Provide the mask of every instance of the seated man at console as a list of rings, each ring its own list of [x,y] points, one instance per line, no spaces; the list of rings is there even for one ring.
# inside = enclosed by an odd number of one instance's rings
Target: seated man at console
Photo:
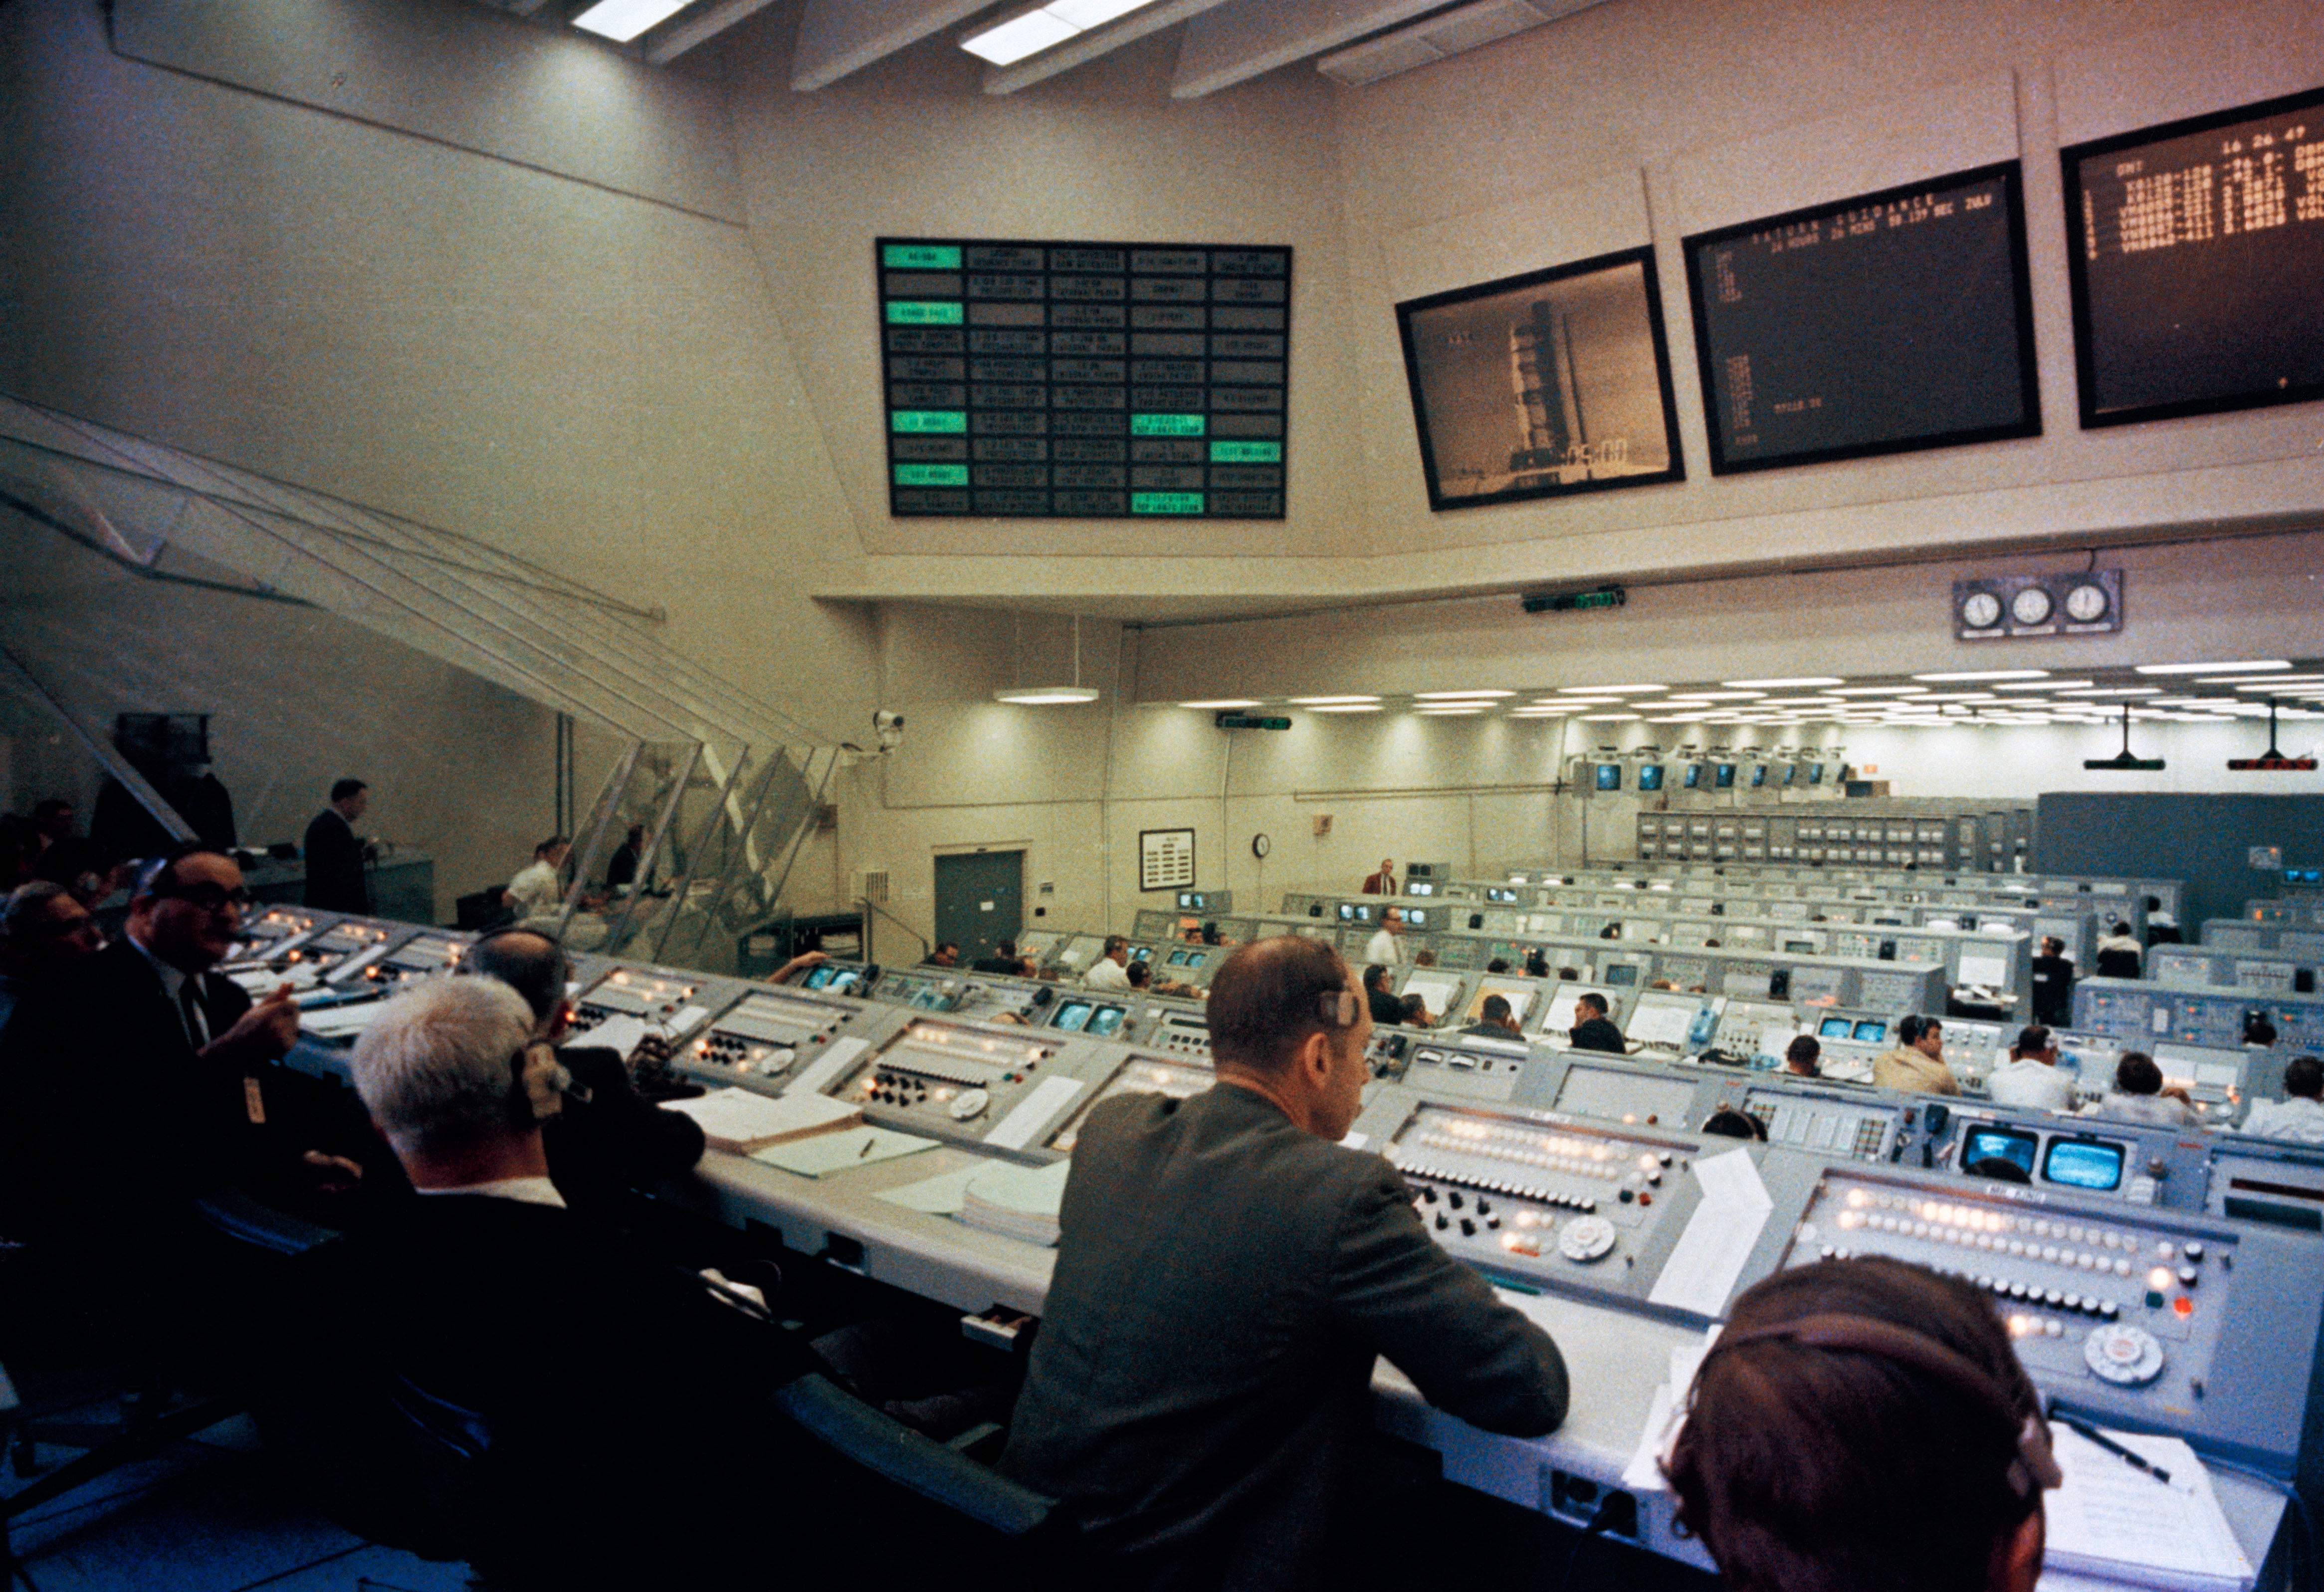
[[[2284,1100],[2280,1102],[2258,1100],[2251,1105],[2240,1129],[2243,1133],[2308,1144],[2324,1144],[2324,1065],[2313,1055],[2301,1055],[2288,1063],[2283,1076]]]
[[[159,1235],[203,1192],[226,1184],[318,1215],[360,1175],[355,1163],[326,1151],[337,1146],[340,1089],[281,1065],[298,1033],[299,1011],[287,983],[254,1004],[239,985],[212,971],[232,951],[249,897],[235,861],[201,842],[185,842],[146,865],[135,884],[122,940],[75,962],[23,997],[0,1048],[0,1115],[8,1140],[0,1149],[13,1230],[109,1242],[115,1234]]]
[[[1101,953],[1084,975],[1084,983],[1089,989],[1103,991],[1127,990],[1130,987],[1126,970],[1130,958],[1128,939],[1119,934],[1106,936]]]
[[[1374,1023],[1394,1026],[1403,1021],[1403,1005],[1388,988],[1389,969],[1382,964],[1373,963],[1366,966],[1362,977],[1363,989],[1369,1008]]]
[[[1987,1093],[1996,1103],[2059,1111],[2071,1109],[2074,1096],[2074,1077],[2058,1067],[2059,1049],[2049,1027],[2036,1024],[2022,1030],[2011,1050],[2008,1061],[1992,1070],[1987,1079]]]
[[[1163,977],[1157,979],[1149,962],[1134,962],[1125,969],[1129,986],[1132,990],[1169,997],[1204,998],[1204,992],[1197,986]]]
[[[770,1544],[813,1514],[767,1515],[768,1508],[798,1502],[808,1471],[793,1463],[798,1445],[769,1405],[774,1388],[813,1367],[806,1350],[690,1274],[628,1247],[568,1210],[552,1181],[540,1128],[561,1107],[555,1062],[522,998],[494,979],[474,977],[427,981],[392,998],[362,1033],[353,1053],[354,1084],[420,1195],[382,1204],[360,1244],[374,1348],[392,1372],[431,1397],[477,1415],[491,1434],[491,1503],[551,1586],[578,1587],[730,1586],[762,1576]]]
[[[1619,1029],[1610,1019],[1609,1004],[1604,997],[1595,992],[1585,992],[1577,997],[1575,1004],[1576,1021],[1570,1030],[1570,1044],[1575,1049],[1620,1054],[1627,1054],[1626,1042]]]
[[[1905,1091],[1960,1095],[1960,1084],[1943,1057],[1942,1026],[1938,1018],[1920,1014],[1907,1014],[1897,1024],[1898,1046],[1875,1059],[1873,1081],[1877,1087]]]
[[[2192,1127],[2201,1120],[2184,1088],[2166,1088],[2159,1065],[2147,1053],[2125,1052],[2118,1060],[2113,1090],[2086,1114],[2108,1119],[2166,1127]]]
[[[1988,1297],[1970,1284],[1881,1256],[1784,1269],[1742,1293],[1693,1381],[1688,1415],[1665,1465],[1685,1524],[1712,1555],[1732,1592],[2031,1592],[2041,1574],[2045,1538],[2043,1490],[2061,1484],[2038,1397]]]
[[[1509,1001],[1503,995],[1492,994],[1485,997],[1479,1008],[1480,1020],[1462,1028],[1463,1034],[1501,1040],[1522,1039],[1523,1033],[1512,1012]]]
[[[1002,1469],[1070,1503],[1114,1587],[1253,1589],[1313,1584],[1335,1533],[1334,1512],[1369,1422],[1373,1361],[1384,1353],[1438,1406],[1490,1431],[1532,1436],[1555,1428],[1567,1408],[1565,1367],[1550,1339],[1429,1237],[1401,1177],[1383,1157],[1339,1146],[1359,1111],[1372,1023],[1353,976],[1328,944],[1283,936],[1238,949],[1213,980],[1208,1017],[1218,1084],[1189,1100],[1131,1092],[1098,1102],[1085,1118],[1065,1192],[1056,1266]]]
[[[554,1057],[564,1070],[564,1108],[544,1125],[543,1138],[554,1185],[570,1206],[601,1222],[614,1225],[629,1215],[634,1190],[690,1170],[705,1152],[704,1131],[690,1117],[650,1104],[634,1088],[624,1056],[613,1048],[583,1043],[555,1049]],[[508,928],[483,935],[463,953],[456,975],[490,979],[515,991],[533,1016],[532,1042],[556,1048],[570,1031],[574,1008],[566,994],[571,968],[563,948],[553,937],[537,930]],[[374,1192],[393,1192],[401,1182],[401,1168],[392,1156],[375,1156],[366,1166],[366,1182]]]

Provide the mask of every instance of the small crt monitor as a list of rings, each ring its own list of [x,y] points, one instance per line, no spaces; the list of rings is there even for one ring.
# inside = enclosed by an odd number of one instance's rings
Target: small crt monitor
[[[1732,788],[1736,784],[1737,765],[1730,763],[1720,763],[1714,766],[1714,785],[1716,788]]]
[[[1348,903],[1342,902],[1338,905],[1337,911],[1339,919],[1343,922],[1355,920],[1356,913],[1354,906]]]
[[[1428,913],[1426,909],[1417,908],[1407,908],[1405,912],[1405,920],[1408,926],[1418,929],[1424,929],[1429,926]]]
[[[1684,768],[1682,783],[1683,788],[1694,789],[1700,787],[1703,770],[1702,764],[1687,764]]]
[[[1068,1000],[1060,1003],[1050,1026],[1055,1029],[1069,1032],[1081,1032],[1088,1024],[1094,1004],[1086,1000]]]
[[[1406,893],[1410,896],[1425,897],[1434,895],[1435,889],[1434,883],[1425,881],[1408,881],[1406,888]]]
[[[1857,1043],[1879,1044],[1886,1042],[1888,1025],[1885,1020],[1873,1019],[1856,1022],[1852,1037]]]
[[[1094,1008],[1088,1018],[1084,1031],[1093,1036],[1110,1037],[1118,1030],[1126,1014],[1123,1008],[1113,1006],[1102,1006]]]
[[[1821,785],[1823,781],[1826,767],[1821,761],[1809,764],[1807,783],[1812,786]]]
[[[2075,1189],[2095,1192],[2110,1192],[2121,1186],[2126,1158],[2126,1146],[2120,1142],[2059,1136],[2052,1139],[2043,1156],[2041,1175],[2045,1182]]]
[[[1827,1038],[1849,1039],[1853,1037],[1853,1030],[1856,1026],[1849,1017],[1842,1016],[1826,1016],[1821,1019],[1818,1030],[1819,1037]]]
[[[1185,953],[1185,965],[1190,971],[1198,970],[1206,965],[1210,953],[1205,951],[1191,951]]]
[[[1195,891],[1180,891],[1177,897],[1177,906],[1183,910],[1203,910],[1206,906],[1205,893]]]
[[[2040,1142],[2036,1134],[2011,1127],[1986,1125],[1970,1127],[1964,1135],[1960,1155],[1960,1169],[1971,1175],[1977,1175],[1972,1169],[1984,1161],[1996,1158],[2015,1165],[2031,1182]]]
[[[1170,967],[1182,967],[1186,965],[1189,953],[1182,949],[1171,951],[1167,958],[1167,965]]]
[[[1616,763],[1599,763],[1594,766],[1595,788],[1601,791],[1619,791],[1622,787],[1622,765]]]
[[[1636,987],[1639,970],[1636,964],[1617,962],[1606,964],[1602,970],[1603,981],[1609,987]]]
[[[1751,787],[1760,787],[1766,786],[1769,765],[1758,763],[1752,766],[1749,782]]]
[[[1640,792],[1659,791],[1665,787],[1665,769],[1663,764],[1644,764],[1638,768],[1637,787]]]
[[[1352,912],[1353,919],[1360,923],[1370,923],[1373,921],[1374,910],[1370,905],[1360,903],[1345,909]]]
[[[1798,766],[1794,764],[1784,764],[1782,768],[1782,785],[1788,787],[1795,783],[1798,773]]]
[[[1137,962],[1149,962],[1154,954],[1154,948],[1149,946],[1134,945],[1129,948],[1130,960]]]

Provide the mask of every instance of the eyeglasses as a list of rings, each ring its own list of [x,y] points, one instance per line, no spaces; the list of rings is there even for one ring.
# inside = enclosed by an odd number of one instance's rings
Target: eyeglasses
[[[246,888],[238,887],[230,891],[213,882],[200,882],[189,885],[174,885],[155,893],[163,897],[182,900],[200,910],[215,914],[231,906],[237,911],[245,910],[253,905],[254,897]]]

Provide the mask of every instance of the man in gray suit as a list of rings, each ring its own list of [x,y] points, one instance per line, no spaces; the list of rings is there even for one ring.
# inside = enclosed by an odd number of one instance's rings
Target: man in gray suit
[[[1002,1468],[1030,1486],[1069,1500],[1115,1583],[1150,1588],[1272,1588],[1314,1585],[1333,1537],[1334,1505],[1369,1423],[1374,1357],[1385,1353],[1434,1404],[1491,1431],[1533,1436],[1554,1430],[1567,1409],[1566,1371],[1552,1340],[1428,1236],[1399,1174],[1384,1158],[1340,1146],[1359,1109],[1372,1019],[1345,962],[1323,942],[1285,936],[1239,949],[1213,979],[1207,1013],[1219,1084],[1189,1100],[1134,1092],[1099,1103],[1082,1129],[1064,1197],[1058,1258]]]

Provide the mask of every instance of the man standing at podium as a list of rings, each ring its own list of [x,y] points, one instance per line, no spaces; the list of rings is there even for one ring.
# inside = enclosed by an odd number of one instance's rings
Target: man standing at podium
[[[1390,1163],[1340,1144],[1358,1114],[1372,1025],[1362,993],[1337,952],[1319,941],[1281,936],[1237,949],[1213,980],[1208,1015],[1218,1084],[1190,1100],[1130,1092],[1099,1102],[1084,1125],[1063,1198],[1057,1262],[1002,1469],[1071,1505],[1111,1585],[1148,1588],[1276,1588],[1314,1584],[1328,1555],[1370,1424],[1372,1365],[1384,1353],[1436,1405],[1489,1431],[1532,1436],[1555,1429],[1568,1405],[1564,1364],[1549,1337],[1434,1242]]]
[[[303,850],[306,870],[304,905],[335,912],[365,915],[371,911],[363,847],[352,826],[368,808],[368,787],[364,781],[344,778],[332,785],[328,805],[311,821],[305,833]]]

